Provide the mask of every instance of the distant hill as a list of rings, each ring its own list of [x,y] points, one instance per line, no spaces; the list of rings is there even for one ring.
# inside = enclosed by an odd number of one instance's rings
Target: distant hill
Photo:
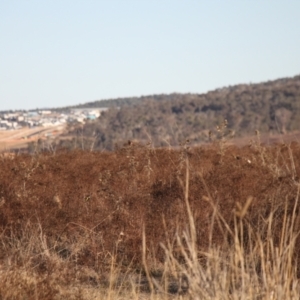
[[[115,107],[130,106],[138,104],[151,100],[157,101],[162,100],[170,99],[174,98],[172,96],[174,95],[151,95],[149,96],[133,97],[129,97],[113,99],[100,100],[77,105],[70,107],[73,108],[98,108]]]
[[[69,127],[69,135],[74,135],[74,140],[61,142],[65,146],[71,147],[76,141],[76,136],[83,138],[86,144],[91,144],[94,148],[111,150],[117,145],[121,145],[127,140],[147,141],[151,140],[155,146],[175,146],[187,139],[193,144],[203,143],[209,140],[210,131],[218,135],[223,134],[215,130],[226,118],[227,126],[225,134],[234,134],[239,137],[252,134],[257,130],[263,133],[286,133],[300,129],[300,75],[291,78],[287,78],[256,84],[243,84],[221,88],[204,94],[184,94],[156,95],[90,102],[82,105],[74,106],[78,108],[89,107],[111,107],[96,120],[79,127]]]

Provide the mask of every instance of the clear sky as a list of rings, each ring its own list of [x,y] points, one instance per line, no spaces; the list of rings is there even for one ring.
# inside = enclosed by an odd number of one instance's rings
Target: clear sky
[[[164,93],[181,92],[202,93],[220,87],[242,83],[259,82],[284,77],[290,77],[300,74],[300,0],[120,0],[0,0],[0,110],[11,109],[29,109],[72,105],[102,99]]]

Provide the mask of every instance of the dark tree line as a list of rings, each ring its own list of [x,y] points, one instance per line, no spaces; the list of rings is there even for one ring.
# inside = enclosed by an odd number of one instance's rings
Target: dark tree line
[[[73,136],[73,140],[66,140],[60,144],[71,148],[75,142],[78,146],[81,137],[81,143],[88,147],[111,150],[118,145],[122,145],[126,140],[135,140],[143,142],[152,141],[155,146],[175,146],[188,138],[194,144],[207,141],[209,137],[209,131],[214,129],[226,119],[228,123],[227,128],[239,136],[253,134],[257,129],[262,133],[272,132],[277,133],[284,133],[300,129],[300,75],[292,78],[280,79],[259,84],[245,84],[227,87],[203,94],[177,94],[145,96],[146,97],[98,101],[79,106],[80,107],[110,107],[107,111],[103,112],[97,120],[81,126],[71,126],[68,136]]]

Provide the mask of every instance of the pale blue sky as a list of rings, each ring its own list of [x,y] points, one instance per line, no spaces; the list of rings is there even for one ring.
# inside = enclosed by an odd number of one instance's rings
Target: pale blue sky
[[[181,92],[201,93],[220,87],[242,83],[258,82],[300,74],[300,0],[294,0],[179,0],[69,0],[0,0],[0,110],[11,109],[28,109],[71,105],[101,99],[164,93]]]

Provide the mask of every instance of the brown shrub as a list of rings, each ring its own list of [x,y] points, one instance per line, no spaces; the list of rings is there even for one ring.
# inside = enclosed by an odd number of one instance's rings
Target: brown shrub
[[[274,211],[274,240],[279,242],[280,228],[285,209],[290,215],[299,194],[300,146],[296,142],[289,145],[277,145],[270,147],[256,145],[240,148],[232,146],[226,148],[221,152],[214,145],[204,148],[156,149],[146,146],[131,144],[111,153],[102,152],[74,151],[70,152],[62,151],[55,154],[18,155],[11,159],[1,158],[0,163],[0,225],[1,231],[0,260],[3,264],[34,268],[40,274],[51,274],[56,271],[48,257],[54,256],[56,261],[65,262],[70,266],[87,267],[104,274],[110,268],[111,258],[114,254],[120,266],[137,270],[142,268],[142,237],[144,225],[147,243],[147,255],[153,265],[163,263],[165,254],[160,244],[188,227],[188,219],[185,202],[186,163],[188,159],[189,191],[189,200],[196,227],[198,246],[202,250],[207,249],[210,243],[216,246],[229,245],[232,241],[219,218],[212,222],[216,210],[233,229],[235,212],[238,207],[243,207],[249,197],[253,198],[245,218],[252,225],[262,231],[265,225],[265,219]],[[295,226],[299,229],[299,217]]]

